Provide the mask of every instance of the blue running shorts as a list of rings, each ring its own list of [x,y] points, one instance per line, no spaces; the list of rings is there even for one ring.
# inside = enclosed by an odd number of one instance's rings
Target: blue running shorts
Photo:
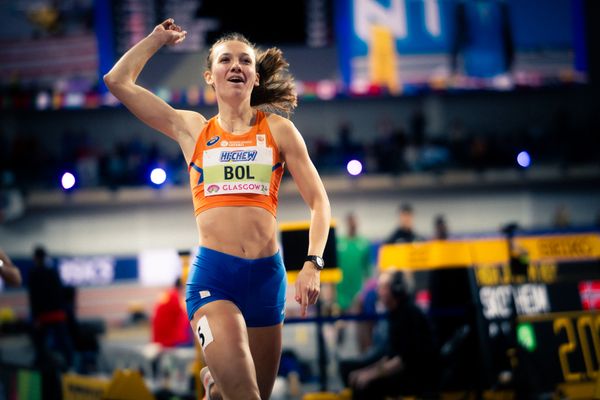
[[[193,319],[194,313],[202,306],[216,300],[227,300],[233,302],[240,310],[248,327],[260,327],[276,325],[282,322],[285,316],[285,304],[287,283],[285,269],[281,255],[279,251],[273,256],[255,259],[247,259],[230,255],[204,247],[200,247],[197,255],[190,269],[186,289],[186,307],[189,320]]]

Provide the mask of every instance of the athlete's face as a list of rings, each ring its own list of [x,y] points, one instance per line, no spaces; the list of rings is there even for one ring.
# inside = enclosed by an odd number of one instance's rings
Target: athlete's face
[[[241,95],[245,94],[250,95],[253,87],[259,84],[259,77],[256,71],[256,56],[253,48],[241,42],[235,41],[229,41],[217,45],[213,50],[213,59],[210,71],[206,71],[204,76],[207,83],[213,86],[218,95]]]

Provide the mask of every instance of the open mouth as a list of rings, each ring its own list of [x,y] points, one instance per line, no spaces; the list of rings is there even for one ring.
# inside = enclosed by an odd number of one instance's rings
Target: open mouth
[[[239,76],[233,76],[227,79],[229,82],[236,83],[243,83],[245,82],[243,78]]]

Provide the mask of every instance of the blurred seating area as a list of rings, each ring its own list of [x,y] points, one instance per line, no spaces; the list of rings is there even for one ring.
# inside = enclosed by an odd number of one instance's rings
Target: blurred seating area
[[[312,159],[321,174],[327,176],[354,174],[401,176],[417,172],[423,172],[441,175],[449,171],[484,172],[491,169],[524,170],[530,167],[551,166],[564,170],[585,166],[598,166],[599,161],[595,151],[600,145],[600,136],[594,134],[598,124],[590,120],[573,123],[574,116],[566,109],[553,110],[554,115],[546,118],[545,125],[536,125],[534,120],[515,131],[505,127],[491,128],[487,131],[471,127],[470,121],[455,116],[441,132],[432,135],[427,125],[432,123],[420,108],[410,114],[406,120],[382,117],[368,132],[360,131],[333,110],[327,125],[336,126],[334,119],[338,119],[336,130],[306,137]],[[167,172],[167,182],[172,185],[185,185],[188,179],[185,163],[176,149],[156,132],[150,134],[156,136],[131,134],[121,139],[104,140],[100,132],[81,126],[76,130],[42,132],[21,131],[9,136],[0,129],[0,182],[3,186],[24,189],[57,188],[64,172],[73,173],[78,188],[102,187],[111,189],[153,185],[150,175],[153,169],[160,168]],[[121,110],[105,111],[102,118],[109,118]],[[359,169],[348,167],[351,160],[359,161]],[[324,110],[331,106],[326,103],[321,103]],[[60,140],[49,145],[48,140]]]

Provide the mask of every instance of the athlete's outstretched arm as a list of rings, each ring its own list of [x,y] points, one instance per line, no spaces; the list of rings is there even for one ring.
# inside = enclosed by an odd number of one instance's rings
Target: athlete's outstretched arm
[[[186,32],[176,25],[171,18],[155,27],[151,34],[144,38],[124,54],[111,70],[104,77],[104,81],[111,92],[135,115],[146,124],[179,142],[185,153],[184,141],[192,140],[192,133],[206,121],[200,114],[190,111],[175,109],[148,90],[135,83],[138,76],[150,58],[164,45],[175,45],[185,40]],[[191,155],[185,154],[186,158]]]
[[[319,175],[309,156],[306,145],[301,135],[292,122],[285,118],[273,114],[269,119],[270,126],[276,134],[277,143],[283,158],[305,202],[311,210],[311,214],[308,255],[323,255],[328,237],[331,219],[331,212],[329,200],[323,184]],[[309,304],[315,304],[318,298],[320,290],[320,274],[311,261],[305,262],[296,282],[296,301],[301,304],[302,317],[306,315],[306,309]]]

